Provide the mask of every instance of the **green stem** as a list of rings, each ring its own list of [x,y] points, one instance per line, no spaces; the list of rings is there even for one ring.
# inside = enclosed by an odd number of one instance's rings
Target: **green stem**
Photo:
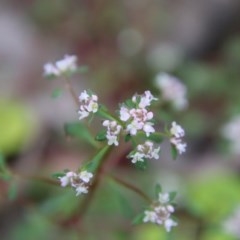
[[[98,187],[100,182],[100,177],[103,167],[104,164],[107,159],[107,157],[110,152],[112,148],[112,146],[107,145],[100,150],[92,160],[93,164],[91,170],[94,170],[95,174],[94,179],[90,188],[88,194],[83,201],[80,207],[77,211],[75,215],[76,216],[80,216],[77,218],[83,218],[83,217],[87,210],[89,206]]]
[[[140,196],[150,204],[152,203],[152,200],[141,190],[135,186],[111,174],[108,175],[108,176],[117,183],[125,187],[134,192]]]

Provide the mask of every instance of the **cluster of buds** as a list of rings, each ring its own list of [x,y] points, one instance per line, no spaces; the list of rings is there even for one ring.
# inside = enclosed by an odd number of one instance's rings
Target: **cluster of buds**
[[[172,218],[171,220],[171,215],[174,211],[174,208],[170,201],[170,197],[169,193],[159,193],[158,200],[151,205],[150,209],[144,211],[144,215],[143,222],[150,222],[159,225],[163,225],[168,233],[170,231],[172,227],[177,226],[177,222],[175,222]]]
[[[187,90],[184,84],[183,84],[175,77],[165,73],[161,73],[156,76],[155,83],[157,88],[161,91],[162,99],[167,102],[169,102],[178,110],[182,110],[186,108],[188,104],[188,102],[186,96]]]
[[[79,173],[77,173],[70,171],[63,175],[65,176],[59,177],[60,182],[62,187],[65,187],[69,185],[73,188],[74,188],[76,192],[76,196],[80,195],[81,194],[87,194],[88,192],[88,187],[90,183],[90,181],[93,176],[93,174],[87,171],[82,171]]]
[[[113,145],[117,146],[119,145],[118,138],[119,140],[119,136],[122,126],[120,125],[115,121],[112,121],[106,120],[103,122],[103,126],[107,127],[107,130],[106,137],[108,141],[108,145]]]
[[[127,123],[126,127],[126,131],[132,136],[137,134],[137,132],[141,130],[144,131],[147,137],[156,130],[153,128],[153,124],[150,120],[154,119],[153,118],[153,113],[147,110],[147,107],[150,106],[152,101],[157,99],[153,97],[153,95],[149,92],[151,91],[145,91],[143,95],[134,95],[132,98],[131,105],[133,106],[127,106],[126,104],[122,104],[121,108],[120,109],[120,120]]]
[[[98,97],[95,95],[91,93],[89,93],[85,90],[80,94],[79,99],[80,105],[78,113],[79,115],[79,120],[80,120],[89,116],[90,113],[96,113],[98,110]]]
[[[139,161],[142,162],[145,160],[143,159],[158,159],[159,157],[159,155],[160,147],[156,148],[154,148],[154,143],[150,141],[147,141],[143,144],[139,144],[134,151],[130,152],[130,153],[128,156],[128,158],[132,159],[132,163],[135,163]]]
[[[77,69],[77,57],[73,55],[72,56],[66,55],[63,57],[65,58],[55,62],[57,63],[53,64],[54,63],[46,63],[44,66],[44,75],[46,76],[50,76],[59,77],[66,74],[70,74],[74,73]]]
[[[175,122],[172,122],[172,125],[170,129],[171,136],[170,140],[171,144],[175,147],[178,153],[181,154],[185,152],[186,150],[187,144],[183,142],[182,141],[182,137],[184,137],[185,133],[184,129],[179,125]]]

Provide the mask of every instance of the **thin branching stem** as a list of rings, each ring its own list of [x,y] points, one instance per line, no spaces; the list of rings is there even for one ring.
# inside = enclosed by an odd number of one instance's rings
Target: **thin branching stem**
[[[134,192],[140,196],[150,204],[152,203],[152,201],[145,193],[135,186],[130,183],[127,182],[111,174],[108,174],[109,177],[117,183]]]

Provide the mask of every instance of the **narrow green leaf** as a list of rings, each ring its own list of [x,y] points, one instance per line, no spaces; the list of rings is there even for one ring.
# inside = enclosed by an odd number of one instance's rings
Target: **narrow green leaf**
[[[88,143],[97,149],[98,145],[97,143],[88,130],[85,125],[84,125],[80,122],[74,122],[72,123],[67,123],[64,125],[64,129],[66,136],[76,137],[77,138]]]
[[[164,139],[164,137],[158,133],[154,133],[152,134],[147,138],[156,143],[162,143]]]
[[[9,186],[8,191],[8,199],[12,201],[16,199],[17,195],[17,186],[15,182],[13,181],[12,181]]]
[[[139,214],[133,219],[132,224],[134,225],[138,224],[143,223],[143,220],[145,216],[144,212],[143,212]]]
[[[57,88],[53,90],[51,96],[53,98],[57,98],[61,96],[63,92],[62,89],[58,88]]]
[[[173,191],[174,192],[170,192],[169,195],[170,202],[174,200],[177,194],[177,192]]]
[[[162,192],[162,188],[160,184],[156,184],[155,189],[155,196],[158,200],[159,192],[160,194]]]
[[[82,170],[85,170],[93,173],[94,172],[98,169],[102,161],[104,161],[104,158],[107,153],[109,150],[111,146],[107,145],[99,151],[92,159],[91,161],[85,164],[82,168]]]
[[[95,140],[100,141],[105,141],[107,139],[106,136],[107,131],[104,129],[102,130],[96,135]]]
[[[131,108],[135,108],[136,104],[131,100],[133,99],[128,99],[124,102],[127,107]]]
[[[176,160],[178,155],[178,152],[175,146],[173,145],[171,145],[171,153],[173,160]]]
[[[98,111],[96,112],[96,116],[97,115],[102,118],[104,119],[108,119],[114,121],[116,121],[116,119],[109,113],[107,109],[104,105],[100,105]]]
[[[132,137],[130,134],[127,134],[124,139],[126,143],[127,142],[130,141]]]

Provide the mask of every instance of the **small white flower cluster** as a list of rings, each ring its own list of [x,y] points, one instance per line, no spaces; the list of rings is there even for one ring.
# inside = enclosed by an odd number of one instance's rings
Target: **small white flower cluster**
[[[62,187],[65,187],[69,185],[76,190],[76,196],[77,196],[83,193],[83,194],[87,194],[88,192],[88,188],[90,180],[93,176],[93,174],[87,171],[81,171],[80,173],[76,173],[71,171],[69,171],[63,177],[59,177],[60,182]]]
[[[78,112],[79,116],[79,120],[80,120],[89,116],[90,113],[96,113],[98,110],[98,97],[96,95],[88,93],[85,89],[80,95],[79,98],[80,103],[80,107]]]
[[[154,148],[154,146],[153,142],[149,141],[147,141],[143,144],[139,144],[136,148],[137,149],[133,151],[127,156],[132,159],[131,162],[134,163],[138,162],[139,161],[144,161],[144,159],[158,159],[159,157],[159,155],[160,147],[156,148]]]
[[[72,56],[66,55],[65,55],[63,59],[56,62],[55,64],[51,63],[46,63],[44,66],[44,75],[47,76],[53,76],[58,77],[63,75],[67,73],[74,73],[77,69],[77,57],[73,55]]]
[[[165,73],[159,73],[156,77],[155,82],[156,86],[161,92],[163,100],[172,103],[174,107],[178,110],[182,110],[186,108],[188,104],[188,102],[186,96],[187,91],[185,85],[184,85],[175,77]]]
[[[108,145],[113,145],[118,146],[119,142],[118,141],[118,136],[121,130],[122,126],[116,123],[118,122],[114,121],[105,120],[103,123],[103,126],[107,127],[107,132],[106,137],[108,140]]]
[[[145,133],[147,137],[156,130],[153,127],[153,123],[149,121],[153,118],[153,113],[148,111],[146,108],[151,105],[151,102],[158,99],[154,98],[150,91],[145,91],[143,95],[135,95],[132,97],[132,101],[135,106],[135,107],[130,109],[125,105],[123,104],[120,109],[120,118],[123,122],[127,122],[126,131],[131,135],[136,135],[139,130],[143,130]]]
[[[172,127],[170,129],[171,136],[170,140],[171,144],[173,144],[180,155],[186,151],[187,144],[183,142],[182,141],[182,137],[184,137],[185,133],[184,129],[179,125],[175,122],[172,122]]]
[[[240,154],[240,116],[235,116],[233,119],[222,128],[222,133],[223,137],[227,139],[231,144],[231,151],[235,154]]]
[[[150,210],[148,210],[144,211],[145,217],[144,215],[143,222],[149,222],[164,226],[167,232],[169,232],[170,231],[172,227],[177,226],[177,222],[170,218],[172,213],[174,212],[174,208],[170,203],[170,198],[169,193],[159,193],[158,201],[153,203]]]
[[[225,231],[234,236],[238,239],[240,236],[240,206],[236,209],[236,210],[233,215],[224,222],[223,226],[225,230]]]

